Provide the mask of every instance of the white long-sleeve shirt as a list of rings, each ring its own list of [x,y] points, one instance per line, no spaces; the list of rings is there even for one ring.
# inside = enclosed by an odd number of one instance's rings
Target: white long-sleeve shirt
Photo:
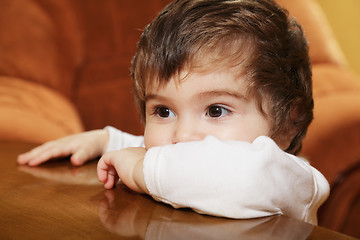
[[[311,166],[306,160],[287,153],[280,149],[271,138],[263,136],[256,138],[252,143],[239,141],[222,141],[209,135],[204,140],[191,142],[187,142],[151,148],[146,152],[143,169],[146,186],[152,197],[157,200],[171,205],[176,208],[183,207],[188,207],[199,213],[232,218],[251,218],[282,214],[317,225],[317,211],[319,207],[326,199],[329,193],[329,184],[321,173]],[[107,127],[110,137],[107,151],[119,150],[128,147],[139,147],[144,146],[144,140],[142,136],[135,136],[120,131],[111,127]]]

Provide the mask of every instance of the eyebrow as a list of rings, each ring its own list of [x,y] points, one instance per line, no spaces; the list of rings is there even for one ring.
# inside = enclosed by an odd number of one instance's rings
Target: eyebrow
[[[218,96],[228,96],[239,99],[246,100],[247,100],[247,97],[244,95],[238,92],[231,90],[227,90],[227,89],[225,90],[219,90],[209,91],[203,92],[199,94],[199,98],[211,97]]]
[[[144,102],[146,102],[153,99],[160,99],[165,100],[166,98],[167,97],[155,94],[148,94],[150,95],[145,95]]]
[[[213,91],[205,91],[200,93],[195,97],[198,98],[206,98],[211,97],[228,96],[239,99],[247,101],[249,99],[244,95],[238,92],[237,92],[230,90],[215,90]],[[146,102],[153,99],[165,100],[169,98],[168,97],[156,94],[150,94],[145,96],[145,102]]]

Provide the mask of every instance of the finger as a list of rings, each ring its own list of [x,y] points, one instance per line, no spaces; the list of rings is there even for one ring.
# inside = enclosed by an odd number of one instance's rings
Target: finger
[[[77,166],[82,165],[86,162],[97,157],[99,157],[99,153],[93,150],[86,146],[87,147],[79,147],[79,149],[75,150],[72,155],[70,159],[72,164]]]
[[[18,154],[17,161],[20,165],[25,164],[33,158],[36,154],[37,149],[41,147],[42,146],[39,146],[27,152],[23,153],[19,155]]]
[[[80,149],[74,152],[70,159],[70,160],[73,165],[78,166],[82,165],[91,158],[88,154],[86,150],[84,148],[80,148]]]
[[[109,167],[108,166],[105,162],[104,159],[104,155],[98,162],[97,167],[97,171],[98,179],[99,181],[104,183],[106,181],[107,177],[107,172]]]
[[[27,164],[30,166],[36,166],[53,158],[69,156],[73,151],[73,149],[69,146],[64,146],[55,142],[49,142],[39,146],[28,152],[19,156],[18,159],[18,163],[21,164]]]
[[[72,151],[71,149],[52,148],[50,148],[46,150],[45,150],[34,157],[27,163],[30,166],[36,166],[47,161],[51,159],[63,157],[67,157],[67,156],[71,155]]]
[[[49,150],[48,149],[52,146],[51,145],[50,143],[46,143],[36,147],[33,149],[29,151],[19,155],[17,159],[17,162],[20,164],[26,164],[31,161],[39,157],[39,155],[42,155],[44,151],[45,152]]]
[[[114,187],[119,178],[115,169],[113,166],[112,162],[112,158],[108,155],[104,155],[99,161],[97,167],[97,172],[99,181],[104,183],[104,187],[107,189],[110,189]]]
[[[29,160],[29,155],[27,153],[23,153],[23,154],[18,155],[17,159],[17,163],[21,165],[22,165],[26,164]]]
[[[109,171],[108,174],[107,180],[104,184],[104,188],[107,189],[113,189],[111,188],[115,187],[116,184],[118,180],[117,174],[114,174]]]

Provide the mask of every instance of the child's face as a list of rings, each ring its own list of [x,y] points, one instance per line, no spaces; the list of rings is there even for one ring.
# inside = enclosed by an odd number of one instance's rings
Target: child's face
[[[222,140],[236,140],[252,142],[256,138],[262,135],[269,136],[270,132],[270,123],[257,109],[254,99],[250,99],[246,96],[247,86],[244,79],[235,79],[229,70],[220,72],[206,73],[192,73],[183,80],[179,81],[173,78],[164,86],[159,88],[151,87],[146,91],[146,121],[144,138],[146,148],[182,142],[201,140],[208,135],[214,136]]]

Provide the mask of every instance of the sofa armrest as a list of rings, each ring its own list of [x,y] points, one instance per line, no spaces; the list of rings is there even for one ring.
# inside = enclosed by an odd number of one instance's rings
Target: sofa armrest
[[[23,141],[30,142],[41,143],[71,134],[77,133],[83,131],[82,123],[75,108],[72,103],[63,96],[56,92],[40,84],[27,81],[15,78],[7,77],[0,77],[0,139],[5,140]]]

